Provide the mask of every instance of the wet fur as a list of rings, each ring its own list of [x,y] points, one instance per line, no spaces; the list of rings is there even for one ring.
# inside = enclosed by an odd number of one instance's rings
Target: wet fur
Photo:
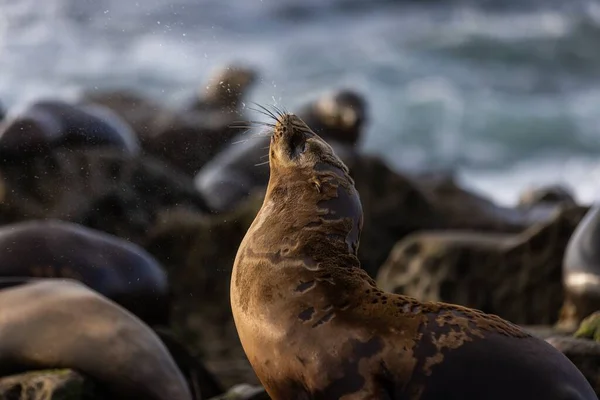
[[[279,112],[270,147],[270,178],[264,204],[240,245],[234,264],[231,283],[231,302],[235,323],[244,349],[257,375],[272,399],[481,399],[580,399],[596,399],[592,389],[578,370],[559,352],[546,343],[532,337],[511,323],[479,311],[442,303],[421,303],[413,298],[382,292],[361,268],[357,256],[362,220],[360,200],[346,167],[335,155],[328,144],[315,134],[296,116]],[[482,380],[468,383],[461,369],[468,367]],[[511,384],[526,379],[527,386]]]

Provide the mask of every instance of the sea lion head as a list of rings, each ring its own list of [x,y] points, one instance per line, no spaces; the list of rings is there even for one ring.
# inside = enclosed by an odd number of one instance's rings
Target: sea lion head
[[[296,115],[289,113],[279,113],[271,137],[269,153],[270,176],[262,212],[266,209],[270,216],[280,222],[281,233],[288,238],[297,237],[298,243],[308,243],[318,241],[328,244],[333,248],[344,243],[345,253],[356,255],[363,222],[362,206],[353,181],[346,166],[336,155],[330,145],[314,132]]]
[[[237,108],[250,87],[257,81],[258,77],[257,71],[247,66],[239,65],[229,65],[216,71],[209,80],[209,84],[204,91],[204,96],[206,100],[216,105],[224,107]]]
[[[323,125],[322,129],[330,136],[338,141],[355,145],[359,142],[364,127],[367,121],[367,106],[364,97],[358,93],[350,89],[345,89],[327,94],[314,103],[312,108],[316,118]]]

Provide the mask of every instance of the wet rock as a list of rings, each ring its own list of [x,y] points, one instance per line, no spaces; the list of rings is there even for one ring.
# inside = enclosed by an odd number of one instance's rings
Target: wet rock
[[[229,127],[235,122],[246,119],[243,113],[243,99],[256,82],[259,73],[250,67],[239,65],[224,65],[216,70],[208,79],[208,85],[202,85],[205,90],[194,99],[187,110],[175,110],[133,91],[110,91],[98,93],[92,92],[82,94],[82,102],[102,105],[111,109],[131,125],[138,135],[145,152],[163,160],[187,175],[192,176],[199,171],[202,166],[216,155],[240,130]]]
[[[167,348],[187,382],[192,394],[192,398],[197,400],[206,399],[217,395],[223,392],[223,387],[213,375],[204,366],[198,357],[184,344],[179,340],[176,334],[166,327],[155,327],[152,328]]]
[[[99,393],[99,388],[92,382],[75,371],[66,369],[64,370],[49,370],[30,372],[0,378],[0,399],[9,400],[108,400],[111,399]]]
[[[521,232],[537,222],[550,220],[555,207],[538,208],[526,211],[499,206],[486,198],[461,187],[451,175],[433,176],[400,173],[393,170],[380,157],[360,154],[342,147],[336,147],[336,153],[340,154],[349,168],[362,202],[364,217],[364,225],[359,248],[359,256],[363,268],[374,278],[396,243],[408,235],[418,231],[435,230],[468,230],[472,231],[516,233]]]
[[[582,373],[588,381],[598,396],[600,396],[600,343],[592,340],[569,337],[551,337],[546,339],[546,341],[566,355],[569,359]]]
[[[225,393],[219,396],[211,398],[210,400],[271,400],[270,396],[266,392],[263,387],[259,386],[254,386],[246,384],[241,384],[233,387]]]
[[[585,208],[575,206],[557,210],[549,221],[536,224],[519,234],[506,234],[450,231],[417,233],[406,238],[396,245],[377,276],[377,283],[385,290],[412,296],[424,301],[440,301],[460,304],[498,315],[517,324],[552,324],[556,322],[564,296],[562,281],[562,259],[568,241],[575,228],[585,213]]]
[[[262,194],[258,193],[240,206],[236,211],[227,214],[210,216],[184,211],[173,211],[162,213],[158,219],[156,225],[149,233],[144,247],[158,259],[168,271],[172,287],[173,302],[172,317],[172,325],[186,345],[197,351],[205,364],[220,380],[227,388],[242,381],[258,385],[258,381],[242,349],[231,313],[229,299],[229,288],[231,271],[236,253],[240,243],[262,204]]]
[[[0,166],[0,223],[16,222],[28,219],[54,218],[74,222],[119,236],[137,243],[142,242],[160,210],[180,208],[203,212],[207,210],[204,200],[193,188],[191,179],[168,168],[161,162],[150,157],[128,157],[121,152],[93,149],[84,151],[58,150],[46,156],[34,157],[19,163],[5,163]]]
[[[371,276],[375,276],[379,267],[385,260],[390,250],[398,240],[411,233],[418,230],[439,228],[443,226],[442,217],[422,191],[410,180],[392,170],[385,162],[378,157],[355,154],[356,155],[345,154],[343,158],[348,166],[361,200],[364,217],[364,224],[358,254],[362,266]]]

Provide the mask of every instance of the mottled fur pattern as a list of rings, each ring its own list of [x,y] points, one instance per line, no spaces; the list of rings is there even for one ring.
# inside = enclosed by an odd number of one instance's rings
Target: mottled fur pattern
[[[567,359],[547,344],[532,337],[511,323],[479,311],[442,303],[422,303],[413,298],[382,292],[361,268],[357,256],[362,220],[360,199],[346,168],[327,144],[294,115],[279,113],[271,140],[270,153],[270,179],[264,203],[238,250],[232,273],[231,302],[236,327],[245,351],[257,375],[272,399],[341,399],[345,400],[386,399],[530,399],[534,392],[544,398],[575,398],[561,396],[575,385],[583,385],[581,391],[590,399],[591,388],[574,366],[568,364],[561,370],[558,366]],[[522,390],[518,376],[527,376],[531,387]],[[510,365],[511,372],[496,366],[498,356],[501,365]],[[507,379],[514,379],[520,389],[507,384]],[[547,383],[560,380],[559,388]],[[552,377],[563,372],[562,380]],[[475,380],[468,384],[465,375]]]

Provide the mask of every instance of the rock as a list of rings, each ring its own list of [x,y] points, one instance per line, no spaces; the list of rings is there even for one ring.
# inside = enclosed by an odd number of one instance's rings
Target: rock
[[[591,340],[569,337],[549,337],[546,341],[565,354],[582,373],[588,381],[598,396],[600,396],[600,343]]]
[[[93,91],[83,93],[80,102],[84,104],[98,104],[107,107],[112,110],[128,123],[136,133],[144,147],[153,135],[155,120],[157,116],[166,113],[170,114],[175,112],[168,109],[159,102],[133,91],[123,90],[116,90],[114,91],[99,92]]]
[[[190,176],[195,175],[203,165],[215,156],[240,130],[229,127],[235,122],[244,119],[243,110],[243,99],[256,82],[259,73],[255,69],[245,66],[232,64],[222,66],[210,76],[204,92],[196,96],[189,108],[184,110],[175,110],[133,91],[110,91],[98,93],[93,92],[83,93],[81,102],[99,104],[111,109],[123,119],[128,122],[137,134],[144,150]]]
[[[197,400],[210,398],[223,392],[223,387],[211,373],[207,370],[199,359],[178,339],[177,335],[168,328],[155,326],[153,329],[167,348],[185,378],[192,393],[192,398]]]
[[[440,301],[459,304],[478,309],[488,313],[496,314],[517,324],[552,324],[556,322],[564,296],[562,282],[562,259],[568,241],[575,228],[585,213],[585,208],[575,206],[557,210],[551,221],[536,224],[520,234],[500,234],[477,232],[463,232],[453,231],[416,233],[400,241],[394,248],[377,276],[377,281],[382,289],[415,297],[423,301]]]
[[[92,382],[78,373],[72,370],[64,369],[66,370],[47,370],[31,372],[0,378],[0,399],[9,400],[108,400],[111,399],[99,393],[99,388]]]
[[[564,185],[547,185],[543,186],[536,186],[528,188],[521,193],[518,202],[518,207],[525,208],[535,206],[535,205],[544,203],[573,205],[577,204],[572,189]]]
[[[262,194],[259,193],[246,201],[234,212],[222,215],[207,216],[187,211],[174,211],[161,213],[156,225],[149,233],[144,247],[162,263],[169,273],[173,294],[172,324],[179,337],[187,345],[198,352],[207,367],[217,375],[226,388],[243,381],[258,385],[258,381],[244,353],[236,331],[231,313],[229,299],[229,287],[231,270],[237,250],[242,239],[262,204]]]
[[[571,336],[573,333],[573,331],[565,331],[555,325],[523,325],[520,327],[533,335],[544,340],[550,337],[557,336]]]
[[[380,157],[355,154],[354,156],[346,154],[343,158],[348,166],[361,200],[364,217],[364,226],[361,236],[358,254],[362,267],[372,276],[376,275],[380,265],[384,262],[391,249],[398,240],[415,231],[425,229],[434,229],[443,227],[443,217],[420,189],[410,180],[392,170]]]
[[[240,384],[233,387],[227,392],[219,396],[211,398],[210,400],[269,400],[271,399],[262,386],[253,386],[246,384]]]
[[[146,142],[144,150],[174,167],[187,175],[192,177],[229,142],[239,133],[240,129],[229,126],[242,117],[235,118],[220,114],[206,116],[202,114],[194,113],[181,114],[177,113],[164,113],[155,120],[153,134]]]
[[[116,235],[140,244],[153,224],[159,211],[180,208],[203,212],[208,211],[204,201],[194,189],[191,178],[171,170],[152,157],[127,157],[122,152],[97,149],[82,151],[57,150],[48,156],[31,158],[21,163],[5,163],[0,166],[0,191],[3,196],[0,200],[0,224],[32,219],[55,218],[77,223]]]
[[[442,178],[405,174],[394,171],[379,157],[345,151],[341,157],[349,168],[357,189],[360,195],[364,214],[364,225],[359,248],[359,256],[363,268],[374,278],[396,243],[411,233],[428,230],[465,230],[489,232],[519,233],[535,223],[549,220],[555,211],[554,207],[538,208],[525,211],[498,206],[488,199],[460,187],[452,177]],[[343,148],[336,148],[336,153],[340,152]]]

